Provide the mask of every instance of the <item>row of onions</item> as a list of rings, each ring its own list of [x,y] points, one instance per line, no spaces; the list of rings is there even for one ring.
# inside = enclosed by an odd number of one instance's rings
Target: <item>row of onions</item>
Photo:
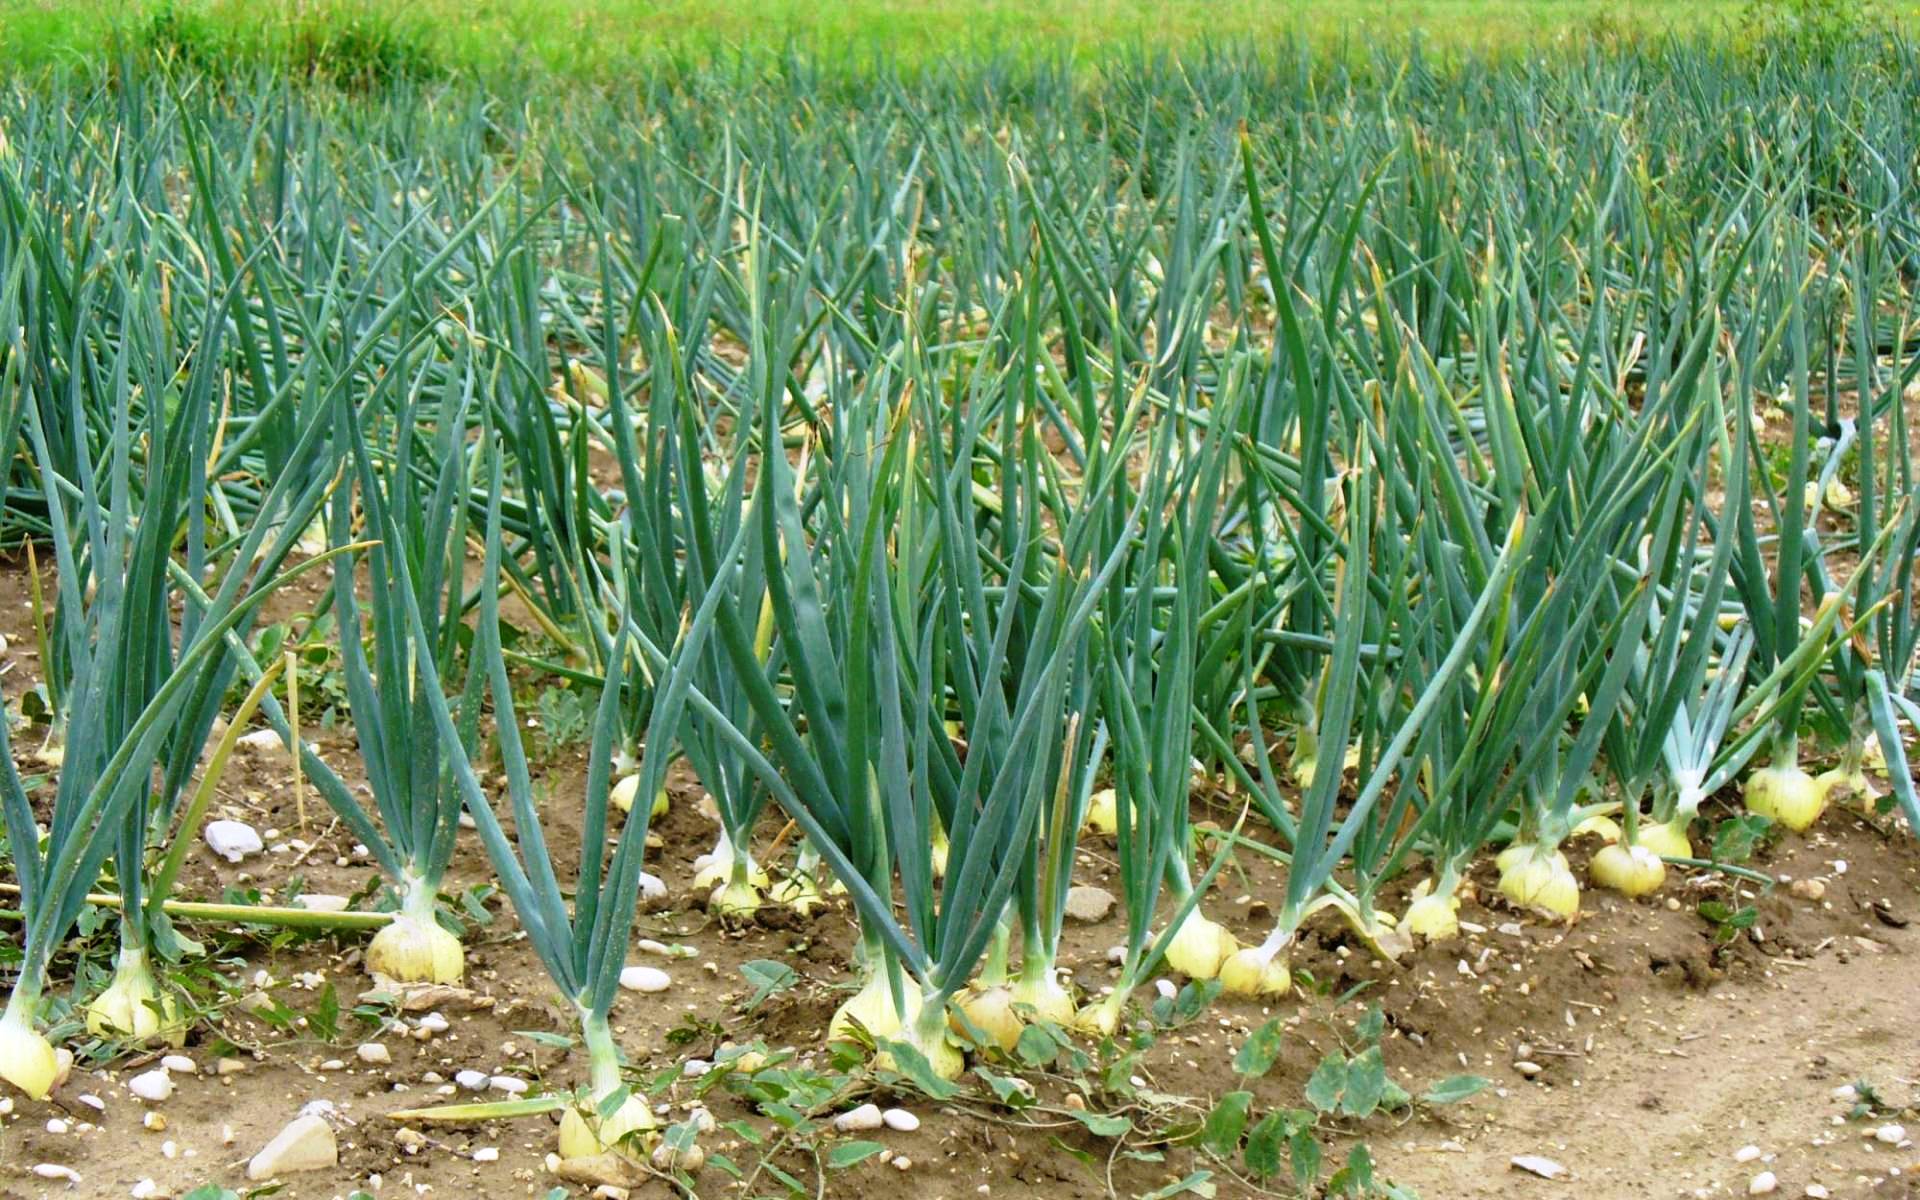
[[[924,1082],[1008,1052],[1035,1021],[1112,1039],[1163,971],[1270,999],[1293,987],[1292,949],[1312,921],[1340,922],[1384,958],[1457,934],[1468,881],[1489,856],[1505,904],[1568,921],[1584,901],[1568,843],[1597,834],[1588,881],[1631,898],[1659,891],[1669,870],[1714,867],[1696,848],[1710,804],[1734,803],[1796,832],[1841,800],[1920,823],[1907,752],[1917,710],[1911,395],[1920,365],[1899,220],[1857,212],[1833,235],[1744,194],[1712,193],[1721,221],[1679,220],[1600,139],[1545,209],[1468,196],[1451,161],[1416,137],[1377,127],[1315,197],[1274,181],[1280,158],[1244,127],[1161,141],[1132,168],[1065,160],[926,126],[903,157],[891,126],[848,135],[848,199],[757,177],[731,138],[684,163],[593,145],[604,173],[531,183],[463,144],[437,163],[383,162],[367,196],[315,201],[313,229],[260,206],[191,120],[136,152],[187,160],[187,217],[147,228],[166,195],[67,198],[103,206],[125,261],[6,219],[17,268],[0,286],[0,390],[37,491],[7,501],[51,555],[52,602],[43,638],[51,799],[28,791],[0,734],[0,802],[25,951],[0,1028],[0,1079],[44,1098],[60,1068],[49,1032],[148,1045],[186,1032],[163,965],[193,954],[171,895],[237,737],[260,722],[381,873],[381,911],[336,914],[198,905],[200,918],[373,930],[364,965],[391,987],[461,982],[466,960],[446,895],[463,837],[481,852],[585,1048],[585,1087],[557,1099],[563,1156],[631,1155],[655,1126],[610,1020],[670,779],[701,795],[715,826],[691,899],[728,924],[776,906],[852,917],[857,974],[827,1033]],[[267,599],[306,573],[332,578],[300,621],[336,658],[359,761],[332,759],[303,734],[295,681],[253,634]],[[1061,956],[1068,894],[1089,853],[1111,858],[1124,927],[1107,990],[1078,988]],[[591,695],[588,768],[578,794],[547,794],[522,732],[528,678]],[[120,913],[117,971],[72,1013],[47,1002],[54,959],[106,882]],[[1282,865],[1272,928],[1248,945],[1206,911],[1214,879],[1248,854]],[[282,139],[274,161],[317,185],[327,161]],[[555,861],[558,828],[579,830],[578,863]],[[1802,755],[1817,741],[1838,763],[1816,777]],[[788,128],[746,142],[778,161]],[[1389,175],[1400,153],[1433,173]]]

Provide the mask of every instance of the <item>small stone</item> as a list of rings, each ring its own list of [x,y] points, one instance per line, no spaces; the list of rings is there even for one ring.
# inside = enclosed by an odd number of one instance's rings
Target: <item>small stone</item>
[[[430,1034],[437,1034],[446,1032],[450,1027],[450,1023],[446,1017],[436,1012],[430,1012],[419,1018],[415,1027]]]
[[[1114,894],[1104,888],[1081,885],[1071,887],[1066,896],[1064,910],[1067,918],[1078,922],[1091,924],[1103,921],[1111,914],[1116,902]]]
[[[1905,1141],[1907,1135],[1904,1127],[1898,1124],[1886,1124],[1877,1128],[1873,1135],[1876,1140],[1882,1143],[1896,1146]]]
[[[917,1130],[921,1123],[918,1117],[910,1111],[899,1108],[891,1108],[882,1113],[882,1119],[887,1128],[900,1132],[912,1132]]]
[[[1816,879],[1800,879],[1794,881],[1789,887],[1790,894],[1795,898],[1812,902],[1817,902],[1824,898],[1826,889],[1823,881]]]
[[[265,846],[261,836],[254,828],[243,822],[227,820],[217,820],[207,824],[203,832],[204,841],[214,853],[235,864],[261,852]]]
[[[513,1076],[501,1074],[492,1076],[489,1080],[489,1086],[494,1090],[511,1095],[523,1095],[529,1090],[529,1085],[526,1080]]]
[[[1535,1078],[1543,1072],[1543,1067],[1538,1063],[1528,1060],[1520,1060],[1513,1064],[1514,1069],[1523,1076],[1529,1078]]]
[[[81,1181],[81,1176],[71,1168],[60,1164],[40,1163],[31,1167],[31,1174],[44,1179],[59,1180],[78,1185]]]
[[[1749,1144],[1736,1151],[1733,1157],[1735,1162],[1742,1164],[1757,1160],[1762,1156],[1762,1152],[1758,1146]]]
[[[346,1064],[343,1060],[337,1059],[329,1059],[320,1064],[319,1070],[328,1073],[341,1071],[345,1069]]]
[[[490,1077],[485,1073],[475,1070],[467,1069],[456,1072],[454,1082],[460,1089],[470,1091],[485,1091],[489,1085]]]
[[[128,1083],[128,1090],[139,1099],[151,1103],[163,1102],[171,1097],[174,1089],[169,1072],[163,1068],[145,1072],[134,1077]]]
[[[1566,1168],[1554,1160],[1536,1155],[1522,1155],[1513,1157],[1510,1161],[1510,1167],[1550,1180],[1556,1179],[1566,1173]]]
[[[1830,1200],[1831,1192],[1825,1187],[1817,1183],[1809,1183],[1804,1190],[1804,1195],[1811,1200]]]
[[[1855,1102],[1858,1098],[1857,1088],[1852,1084],[1843,1084],[1833,1089],[1832,1096],[1836,1099],[1849,1104]]]
[[[332,1168],[338,1163],[338,1146],[332,1127],[321,1116],[303,1115],[289,1124],[252,1158],[247,1167],[247,1178],[257,1182],[296,1172]]]
[[[226,1057],[220,1059],[216,1067],[216,1073],[221,1076],[227,1076],[242,1073],[247,1069],[247,1064],[242,1060],[236,1057]]]
[[[912,1160],[906,1156],[902,1155],[896,1157],[891,1160],[891,1164],[896,1170],[904,1172],[912,1168]]]
[[[160,1066],[175,1074],[197,1074],[198,1070],[197,1065],[194,1060],[183,1055],[174,1054],[165,1056],[160,1061]]]
[[[480,1163],[489,1163],[498,1161],[501,1152],[495,1147],[483,1147],[474,1150],[471,1155],[472,1161]]]
[[[639,878],[639,894],[642,901],[652,902],[666,899],[667,890],[663,881],[652,874],[643,872]]]
[[[152,1178],[143,1178],[134,1184],[130,1190],[130,1194],[134,1200],[156,1200],[164,1194],[158,1184]]]
[[[383,1065],[390,1064],[392,1060],[390,1050],[382,1043],[366,1043],[357,1047],[356,1056],[362,1062],[369,1065]]]
[[[105,1112],[106,1104],[99,1096],[91,1094],[82,1094],[77,1097],[78,1102],[99,1112]]]
[[[682,1065],[682,1076],[688,1078],[698,1078],[711,1072],[713,1065],[710,1061],[702,1059],[689,1059]]]
[[[666,991],[671,985],[671,978],[665,971],[649,966],[631,966],[622,970],[619,979],[620,986],[628,990],[643,993],[658,993]]]
[[[1106,955],[1107,962],[1111,965],[1123,965],[1127,956],[1127,948],[1122,945],[1115,945],[1108,948]]]
[[[1161,997],[1171,1000],[1177,997],[1178,989],[1172,981],[1165,978],[1161,978],[1154,981],[1154,987]]]
[[[163,1114],[156,1111],[149,1111],[143,1115],[142,1122],[143,1127],[152,1132],[164,1132],[167,1127],[167,1121]]]
[[[1747,1195],[1766,1195],[1775,1192],[1779,1186],[1777,1176],[1772,1171],[1764,1171],[1752,1177],[1747,1188]]]
[[[310,911],[325,913],[337,913],[346,911],[349,905],[349,897],[323,893],[305,893],[298,897],[297,902],[299,906]]]
[[[285,744],[274,730],[267,728],[247,732],[238,738],[237,745],[254,753],[270,753],[281,749]]]
[[[67,1134],[71,1128],[70,1123],[63,1118],[50,1118],[46,1123],[45,1129],[49,1134],[58,1135]]]
[[[880,1129],[885,1121],[882,1112],[876,1104],[867,1103],[838,1116],[833,1121],[833,1128],[838,1132],[863,1132]]]

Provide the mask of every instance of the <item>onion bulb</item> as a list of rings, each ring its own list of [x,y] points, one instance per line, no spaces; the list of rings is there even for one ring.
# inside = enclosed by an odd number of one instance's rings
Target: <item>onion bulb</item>
[[[708,910],[712,915],[725,919],[736,919],[750,917],[762,906],[765,897],[749,878],[737,878],[714,888],[709,897]]]
[[[1796,832],[1804,831],[1816,821],[1825,805],[1825,793],[1810,775],[1790,759],[1787,765],[1762,768],[1749,775],[1744,786],[1744,800],[1749,811],[1768,818]]]
[[[88,1031],[96,1037],[108,1037],[137,1042],[162,1041],[174,1047],[184,1043],[186,1028],[175,999],[160,989],[149,970],[145,953],[135,949],[121,949],[110,985],[85,1007],[85,1021]]]
[[[1595,854],[1589,864],[1590,878],[1598,885],[1618,892],[1630,898],[1642,897],[1657,891],[1664,882],[1666,871],[1659,855],[1643,844],[1629,846],[1615,843],[1604,847]]]
[[[1111,1037],[1117,1032],[1127,990],[1116,988],[1113,992],[1081,1007],[1075,1014],[1072,1025],[1075,1030],[1088,1036],[1100,1038]]]
[[[974,986],[968,988],[955,1002],[956,1013],[964,1015],[966,1021],[990,1042],[1005,1051],[1011,1052],[1017,1043],[1025,1024],[1013,1010],[1013,991],[1005,985]],[[967,1032],[955,1019],[956,1032]]]
[[[1207,918],[1196,907],[1187,917],[1170,941],[1165,956],[1168,963],[1175,970],[1193,979],[1209,979],[1217,976],[1223,963],[1238,950],[1238,942],[1228,930]]]
[[[1824,803],[1838,801],[1871,814],[1875,809],[1880,795],[1879,789],[1872,783],[1862,766],[1857,764],[1850,768],[1843,765],[1824,772],[1815,778],[1815,784],[1819,789]]]
[[[1618,842],[1622,836],[1619,824],[1609,816],[1596,814],[1583,820],[1572,829],[1570,837],[1595,836],[1608,843]]]
[[[942,1079],[957,1079],[965,1067],[964,1056],[959,1047],[948,1035],[946,1019],[927,1012],[921,1012],[912,1018],[896,1040],[911,1046],[925,1058],[933,1074]],[[874,1057],[874,1067],[884,1070],[898,1070],[892,1055],[884,1050]]]
[[[1286,994],[1291,988],[1290,958],[1277,947],[1271,949],[1263,945],[1240,949],[1225,960],[1219,969],[1218,976],[1223,989],[1228,994],[1253,997],[1276,997]]]
[[[1449,890],[1442,892],[1433,891],[1432,880],[1422,880],[1414,890],[1409,907],[1400,927],[1409,934],[1416,934],[1431,940],[1451,938],[1459,934],[1458,914],[1460,899]]]
[[[630,1094],[610,1116],[601,1116],[595,1108],[583,1112],[579,1106],[568,1106],[562,1117],[558,1132],[559,1152],[563,1159],[575,1160],[624,1151],[623,1141],[636,1134],[645,1135],[657,1128],[651,1108],[640,1095]]]
[[[1684,815],[1677,814],[1670,822],[1648,825],[1637,831],[1636,843],[1662,858],[1694,858],[1694,851],[1687,830],[1689,822]]]
[[[768,893],[769,898],[775,902],[787,906],[804,917],[811,915],[813,909],[825,903],[818,884],[810,873],[795,870],[772,885]]]
[[[1071,996],[1057,981],[1053,969],[1048,969],[1031,978],[1023,976],[1011,988],[1011,998],[1014,1003],[1030,1006],[1039,1019],[1062,1025],[1072,1022],[1075,1010]]]
[[[877,1041],[896,1037],[903,1028],[903,1014],[895,1008],[892,992],[885,971],[875,971],[857,992],[835,1011],[828,1028],[828,1040],[852,1040],[855,1022],[865,1030],[868,1036]],[[910,1019],[920,1006],[920,988],[911,977],[903,976],[901,981],[906,1018]]]
[[[624,813],[631,813],[641,778],[636,774],[631,774],[623,777],[612,787],[609,798],[612,804]],[[656,819],[664,815],[669,809],[669,800],[664,784],[655,796],[650,814],[650,819]]]
[[[31,1099],[45,1100],[57,1082],[60,1074],[59,1062],[55,1050],[45,1037],[34,1029],[30,1017],[15,1004],[10,1004],[4,1016],[0,1016],[0,1077]]]
[[[429,907],[426,916],[405,910],[373,936],[366,951],[365,964],[369,974],[384,976],[398,983],[460,984],[464,974],[464,950],[459,938],[438,924]]]
[[[1090,798],[1083,825],[1086,830],[1108,836],[1117,835],[1118,823],[1116,794],[1113,789],[1104,789],[1093,794]]]
[[[1525,846],[1522,853],[1511,858],[1499,881],[1499,892],[1515,905],[1554,919],[1569,920],[1577,913],[1579,905],[1579,886],[1563,853],[1539,846]]]

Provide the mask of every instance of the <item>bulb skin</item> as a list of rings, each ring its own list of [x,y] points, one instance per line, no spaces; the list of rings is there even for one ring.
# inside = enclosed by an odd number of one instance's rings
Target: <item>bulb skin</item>
[[[60,1067],[57,1053],[46,1038],[33,1028],[29,1019],[10,1011],[0,1022],[0,1078],[33,1100],[44,1101],[59,1081]]]
[[[1167,962],[1174,970],[1193,979],[1208,979],[1217,977],[1223,964],[1239,949],[1237,941],[1227,929],[1206,918],[1197,908],[1191,912],[1170,941],[1165,956]]]
[[[1577,914],[1579,905],[1579,886],[1564,855],[1557,850],[1528,846],[1503,869],[1499,883],[1500,894],[1513,904],[1554,920],[1570,920]]]
[[[1658,854],[1644,845],[1627,846],[1616,843],[1604,847],[1595,854],[1589,864],[1589,874],[1594,883],[1632,898],[1640,898],[1657,891],[1664,882],[1666,870]]]
[[[377,933],[368,945],[364,963],[368,972],[405,984],[426,983],[456,985],[464,978],[464,949],[458,938],[430,918],[404,912]]]
[[[609,794],[609,801],[623,813],[631,813],[641,779],[638,774],[631,774],[623,777],[614,784]],[[666,790],[663,785],[656,795],[650,813],[650,818],[656,819],[664,815],[669,809],[669,800]]]
[[[1809,774],[1795,765],[1762,768],[1748,776],[1743,789],[1744,802],[1750,812],[1766,817],[1795,832],[1803,832],[1816,822],[1826,804],[1826,793]]]
[[[1219,970],[1218,978],[1226,994],[1249,997],[1276,997],[1284,995],[1291,989],[1290,961],[1285,954],[1268,954],[1258,947],[1249,947],[1237,951],[1226,959]]]
[[[1636,840],[1638,845],[1663,858],[1694,858],[1694,850],[1687,832],[1687,819],[1677,815],[1673,820],[1665,823],[1648,825],[1637,831]]]
[[[1083,824],[1085,829],[1106,836],[1117,835],[1118,824],[1116,795],[1113,789],[1102,789],[1090,797]]]
[[[86,1027],[91,1035],[140,1043],[159,1042],[175,1046],[183,1044],[187,1030],[176,1001],[157,986],[145,964],[144,955],[123,958],[107,988],[87,1005],[85,1012]]]
[[[1451,894],[1436,894],[1427,889],[1429,885],[1424,880],[1417,896],[1413,899],[1400,926],[1407,934],[1416,934],[1431,940],[1440,940],[1458,936],[1460,929],[1458,920],[1459,898]]]
[[[1004,1051],[1011,1052],[1017,1043],[1025,1024],[1014,1010],[1012,989],[1004,985],[975,986],[967,990],[955,1003],[955,1010],[991,1042]],[[957,1033],[966,1033],[956,1017],[953,1023]]]
[[[1011,987],[1011,998],[1014,1003],[1030,1006],[1039,1019],[1061,1025],[1067,1025],[1072,1021],[1075,1009],[1071,996],[1056,980],[1050,969],[1043,977],[1031,980],[1023,978]]]
[[[630,1095],[610,1117],[600,1117],[597,1112],[584,1113],[577,1107],[570,1107],[563,1113],[558,1132],[558,1148],[562,1159],[575,1160],[610,1153],[623,1153],[622,1140],[635,1133],[648,1134],[656,1128],[656,1121],[650,1108],[639,1095]]]
[[[828,1041],[852,1040],[855,1020],[876,1041],[896,1038],[903,1028],[903,1014],[895,1010],[891,989],[884,973],[876,971],[859,990],[835,1011],[828,1028]],[[902,986],[905,1009],[904,1020],[911,1020],[920,1008],[920,988],[911,977],[902,976]]]

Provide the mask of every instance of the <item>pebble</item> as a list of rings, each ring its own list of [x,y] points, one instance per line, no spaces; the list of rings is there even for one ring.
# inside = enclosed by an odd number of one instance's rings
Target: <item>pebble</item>
[[[227,820],[217,820],[207,824],[203,832],[204,841],[214,853],[237,865],[249,856],[259,854],[265,846],[261,836],[252,826],[243,822]]]
[[[392,1060],[390,1050],[382,1043],[366,1043],[357,1047],[356,1055],[361,1062],[371,1065],[383,1065],[390,1064]]]
[[[1178,990],[1172,981],[1164,978],[1154,980],[1154,985],[1159,995],[1170,1000],[1177,996]]]
[[[143,1115],[142,1122],[143,1127],[152,1132],[163,1132],[167,1127],[167,1122],[164,1116],[156,1111],[149,1111]]]
[[[1747,1195],[1766,1195],[1775,1192],[1778,1187],[1778,1179],[1772,1171],[1763,1171],[1751,1179],[1747,1188]]]
[[[1843,1084],[1833,1089],[1832,1096],[1836,1099],[1848,1103],[1856,1101],[1858,1097],[1857,1089],[1851,1084]]]
[[[278,734],[269,727],[248,732],[238,737],[237,744],[250,751],[266,753],[281,749],[284,744]]]
[[[498,1161],[501,1152],[495,1147],[483,1147],[474,1150],[471,1155],[473,1162],[488,1163]]]
[[[1790,886],[1790,894],[1796,898],[1808,901],[1818,901],[1824,898],[1826,889],[1824,883],[1817,879],[1801,879],[1793,882]]]
[[[455,1084],[461,1089],[471,1091],[481,1091],[486,1090],[489,1084],[489,1076],[485,1073],[475,1070],[467,1069],[456,1072],[454,1079]]]
[[[1543,1072],[1543,1068],[1540,1064],[1527,1060],[1520,1060],[1513,1064],[1515,1071],[1528,1078],[1533,1078],[1538,1076]]]
[[[529,1085],[526,1080],[513,1076],[501,1074],[492,1076],[489,1081],[489,1086],[494,1090],[511,1095],[523,1095],[529,1090]]]
[[[1115,945],[1108,948],[1106,955],[1107,963],[1114,965],[1123,965],[1127,956],[1127,948],[1122,945]]]
[[[1810,1183],[1805,1188],[1804,1195],[1812,1200],[1830,1200],[1831,1192],[1825,1187],[1817,1183]]]
[[[322,893],[307,893],[299,896],[297,900],[299,906],[309,911],[325,913],[337,913],[346,911],[349,905],[349,897]]]
[[[175,1054],[164,1056],[160,1061],[160,1065],[170,1072],[178,1074],[197,1074],[198,1068],[194,1060],[182,1055]]]
[[[221,1076],[227,1076],[242,1073],[247,1069],[246,1062],[236,1057],[226,1057],[219,1060],[216,1069],[216,1073]]]
[[[631,966],[622,970],[619,979],[620,986],[628,990],[643,993],[658,993],[666,991],[671,985],[671,978],[665,971],[649,966]]]
[[[48,1134],[63,1135],[69,1132],[71,1127],[68,1121],[61,1118],[50,1118],[47,1122],[45,1127]]]
[[[906,1156],[902,1155],[892,1159],[891,1164],[895,1169],[904,1172],[912,1168],[912,1160]]]
[[[11,1116],[14,1110],[14,1100],[10,1097],[0,1097],[0,1117]]]
[[[129,1091],[141,1100],[151,1103],[163,1102],[171,1097],[174,1089],[169,1072],[165,1068],[145,1072],[134,1077],[127,1084]]]
[[[247,1167],[247,1178],[257,1182],[294,1172],[332,1168],[339,1162],[337,1142],[331,1125],[319,1116],[302,1115],[289,1124],[251,1159]]]
[[[416,1021],[416,1028],[431,1034],[444,1033],[450,1028],[450,1024],[446,1017],[438,1013],[428,1013]]]
[[[862,1132],[874,1130],[882,1127],[884,1120],[883,1114],[877,1105],[868,1102],[838,1116],[833,1121],[833,1128],[838,1132]]]
[[[105,1112],[106,1108],[105,1102],[99,1096],[88,1093],[83,1093],[76,1098],[79,1102],[99,1112]]]
[[[689,1059],[682,1066],[682,1076],[686,1078],[698,1078],[711,1072],[713,1066],[710,1061],[701,1059]]]
[[[887,1128],[900,1132],[912,1132],[917,1130],[921,1123],[918,1117],[910,1111],[899,1108],[891,1108],[882,1113],[882,1119]]]
[[[1107,889],[1093,886],[1080,885],[1069,888],[1063,909],[1067,918],[1078,922],[1091,924],[1103,921],[1109,916],[1116,904],[1116,897]]]
[[[158,1184],[152,1178],[143,1178],[134,1184],[130,1190],[130,1194],[134,1200],[156,1200],[163,1194]]]
[[[337,1072],[345,1069],[346,1064],[343,1060],[337,1059],[324,1060],[320,1065],[319,1070],[323,1072]]]
[[[1749,1144],[1736,1151],[1733,1157],[1735,1162],[1742,1164],[1757,1160],[1762,1156],[1762,1152],[1758,1146]]]
[[[654,901],[664,899],[668,893],[663,881],[652,874],[643,872],[639,879],[639,893],[642,900],[647,901]]]
[[[1523,1155],[1513,1157],[1510,1161],[1510,1167],[1550,1180],[1555,1179],[1566,1173],[1566,1168],[1561,1164],[1551,1159],[1536,1155]]]
[[[1898,1145],[1906,1140],[1907,1135],[1904,1127],[1898,1124],[1888,1124],[1878,1127],[1874,1132],[1874,1138],[1879,1142],[1890,1145]]]
[[[41,1163],[34,1165],[31,1169],[32,1174],[43,1179],[56,1180],[62,1180],[72,1184],[77,1184],[81,1182],[81,1176],[71,1168],[60,1164]]]

